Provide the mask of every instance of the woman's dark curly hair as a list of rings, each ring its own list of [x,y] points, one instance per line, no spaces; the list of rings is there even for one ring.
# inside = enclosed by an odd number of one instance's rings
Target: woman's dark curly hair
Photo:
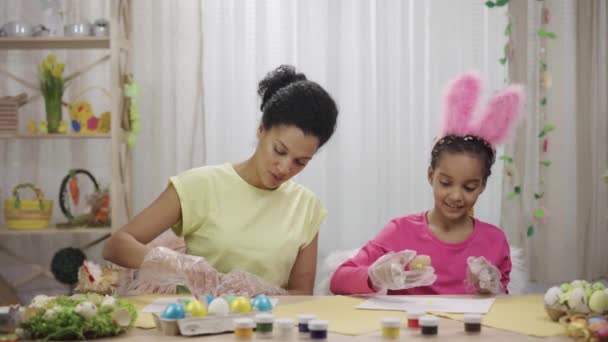
[[[308,80],[303,73],[297,73],[294,67],[289,65],[282,65],[268,73],[258,85],[258,94],[261,98],[262,124],[266,130],[279,125],[292,125],[298,127],[306,134],[316,136],[319,140],[319,147],[326,143],[335,131],[338,112],[337,106],[332,98],[319,84]]]
[[[460,135],[447,135],[436,142],[431,153],[431,168],[435,169],[441,157],[444,152],[453,153],[467,153],[477,156],[482,162],[484,168],[483,173],[483,180],[484,185],[491,174],[491,168],[495,161],[495,151],[491,145],[482,138],[472,135],[458,136]]]

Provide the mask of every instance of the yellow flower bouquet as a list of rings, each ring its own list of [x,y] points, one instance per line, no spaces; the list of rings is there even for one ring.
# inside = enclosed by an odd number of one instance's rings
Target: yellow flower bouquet
[[[62,118],[62,100],[64,89],[64,84],[65,80],[63,77],[64,67],[64,63],[58,62],[57,56],[53,54],[49,54],[45,60],[39,65],[40,85],[40,90],[45,100],[45,104],[48,133],[58,133]]]

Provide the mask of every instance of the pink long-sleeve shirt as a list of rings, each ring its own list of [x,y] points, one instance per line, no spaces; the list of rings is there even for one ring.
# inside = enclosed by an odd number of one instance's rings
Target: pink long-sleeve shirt
[[[502,274],[501,282],[506,292],[509,281],[509,275],[511,270],[510,249],[504,233],[498,228],[490,224],[474,219],[474,227],[473,231],[466,241],[459,243],[448,243],[440,240],[431,233],[426,218],[426,212],[397,218],[390,221],[376,237],[361,248],[357,255],[343,263],[333,274],[330,286],[331,292],[335,294],[365,294],[377,292],[371,286],[368,275],[368,268],[379,258],[389,252],[397,252],[407,249],[413,250],[420,254],[429,255],[437,277],[436,281],[430,286],[419,287],[403,290],[389,290],[387,294],[403,295],[407,294],[418,295],[441,294],[470,294],[465,283],[467,266],[467,257],[472,256],[483,256],[498,268]]]

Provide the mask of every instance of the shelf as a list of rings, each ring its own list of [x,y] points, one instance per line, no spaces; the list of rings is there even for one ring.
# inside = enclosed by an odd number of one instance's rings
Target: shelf
[[[4,37],[0,39],[0,49],[7,50],[33,50],[56,49],[108,49],[110,46],[110,37],[14,37]]]
[[[67,134],[0,134],[0,139],[22,139],[33,140],[56,139],[111,139],[111,134],[107,133],[99,134],[101,133],[91,134],[77,134],[69,133]]]
[[[14,235],[35,234],[39,235],[52,234],[71,234],[94,233],[101,233],[110,234],[112,230],[111,227],[79,228],[62,228],[50,227],[46,229],[36,230],[11,230],[4,226],[5,225],[0,225],[0,235]]]

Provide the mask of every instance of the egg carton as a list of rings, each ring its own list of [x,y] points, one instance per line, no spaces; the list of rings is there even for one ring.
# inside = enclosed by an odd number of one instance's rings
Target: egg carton
[[[156,328],[165,335],[172,336],[180,335],[187,336],[191,336],[226,333],[235,331],[234,330],[233,320],[237,318],[254,318],[255,312],[245,314],[239,313],[233,313],[223,316],[188,317],[180,319],[169,319],[161,318],[159,314],[153,314]]]

